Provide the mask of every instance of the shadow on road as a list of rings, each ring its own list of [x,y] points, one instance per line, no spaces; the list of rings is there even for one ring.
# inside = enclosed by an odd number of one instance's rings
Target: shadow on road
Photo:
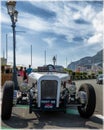
[[[102,128],[103,124],[103,121],[100,119],[94,116],[93,116],[89,119],[85,119],[81,118],[79,114],[66,114],[62,112],[35,112],[37,113],[33,113],[32,116],[27,116],[30,114],[26,114],[24,118],[21,113],[19,114],[13,113],[13,114],[10,120],[6,121],[3,121],[1,125],[2,125],[2,128],[18,128],[25,129],[23,128],[32,129],[41,129],[45,128],[48,129],[63,128],[61,129],[68,128],[68,129],[75,128],[73,129],[80,128],[78,129],[82,128],[86,128],[95,129]]]

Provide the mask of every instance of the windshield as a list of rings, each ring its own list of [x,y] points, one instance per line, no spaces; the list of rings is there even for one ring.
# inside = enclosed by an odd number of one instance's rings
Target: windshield
[[[100,75],[97,77],[102,78],[103,78],[103,75]]]

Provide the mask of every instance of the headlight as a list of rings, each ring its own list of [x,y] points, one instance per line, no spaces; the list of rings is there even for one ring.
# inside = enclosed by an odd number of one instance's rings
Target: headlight
[[[29,89],[29,85],[26,83],[21,83],[20,86],[20,91],[22,91],[23,92],[28,90]]]

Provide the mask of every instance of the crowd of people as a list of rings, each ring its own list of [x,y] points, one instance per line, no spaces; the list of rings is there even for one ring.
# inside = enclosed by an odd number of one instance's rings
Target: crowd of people
[[[25,80],[26,80],[28,75],[32,72],[32,69],[30,64],[28,68],[24,67],[20,67],[20,69],[19,69],[17,74],[18,76],[22,76],[24,81]]]
[[[30,64],[28,68],[24,67],[22,67],[22,66],[18,68],[16,67],[17,76],[22,76],[24,80],[28,78],[26,77],[34,70],[30,67],[32,66]],[[1,73],[4,74],[9,74],[13,72],[13,68],[7,65],[6,66],[2,66],[1,69]]]

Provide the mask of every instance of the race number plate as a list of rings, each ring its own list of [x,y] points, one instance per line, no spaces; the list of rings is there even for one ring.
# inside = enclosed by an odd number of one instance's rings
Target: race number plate
[[[44,109],[51,109],[56,107],[56,100],[54,99],[42,99],[41,102],[41,107]]]

